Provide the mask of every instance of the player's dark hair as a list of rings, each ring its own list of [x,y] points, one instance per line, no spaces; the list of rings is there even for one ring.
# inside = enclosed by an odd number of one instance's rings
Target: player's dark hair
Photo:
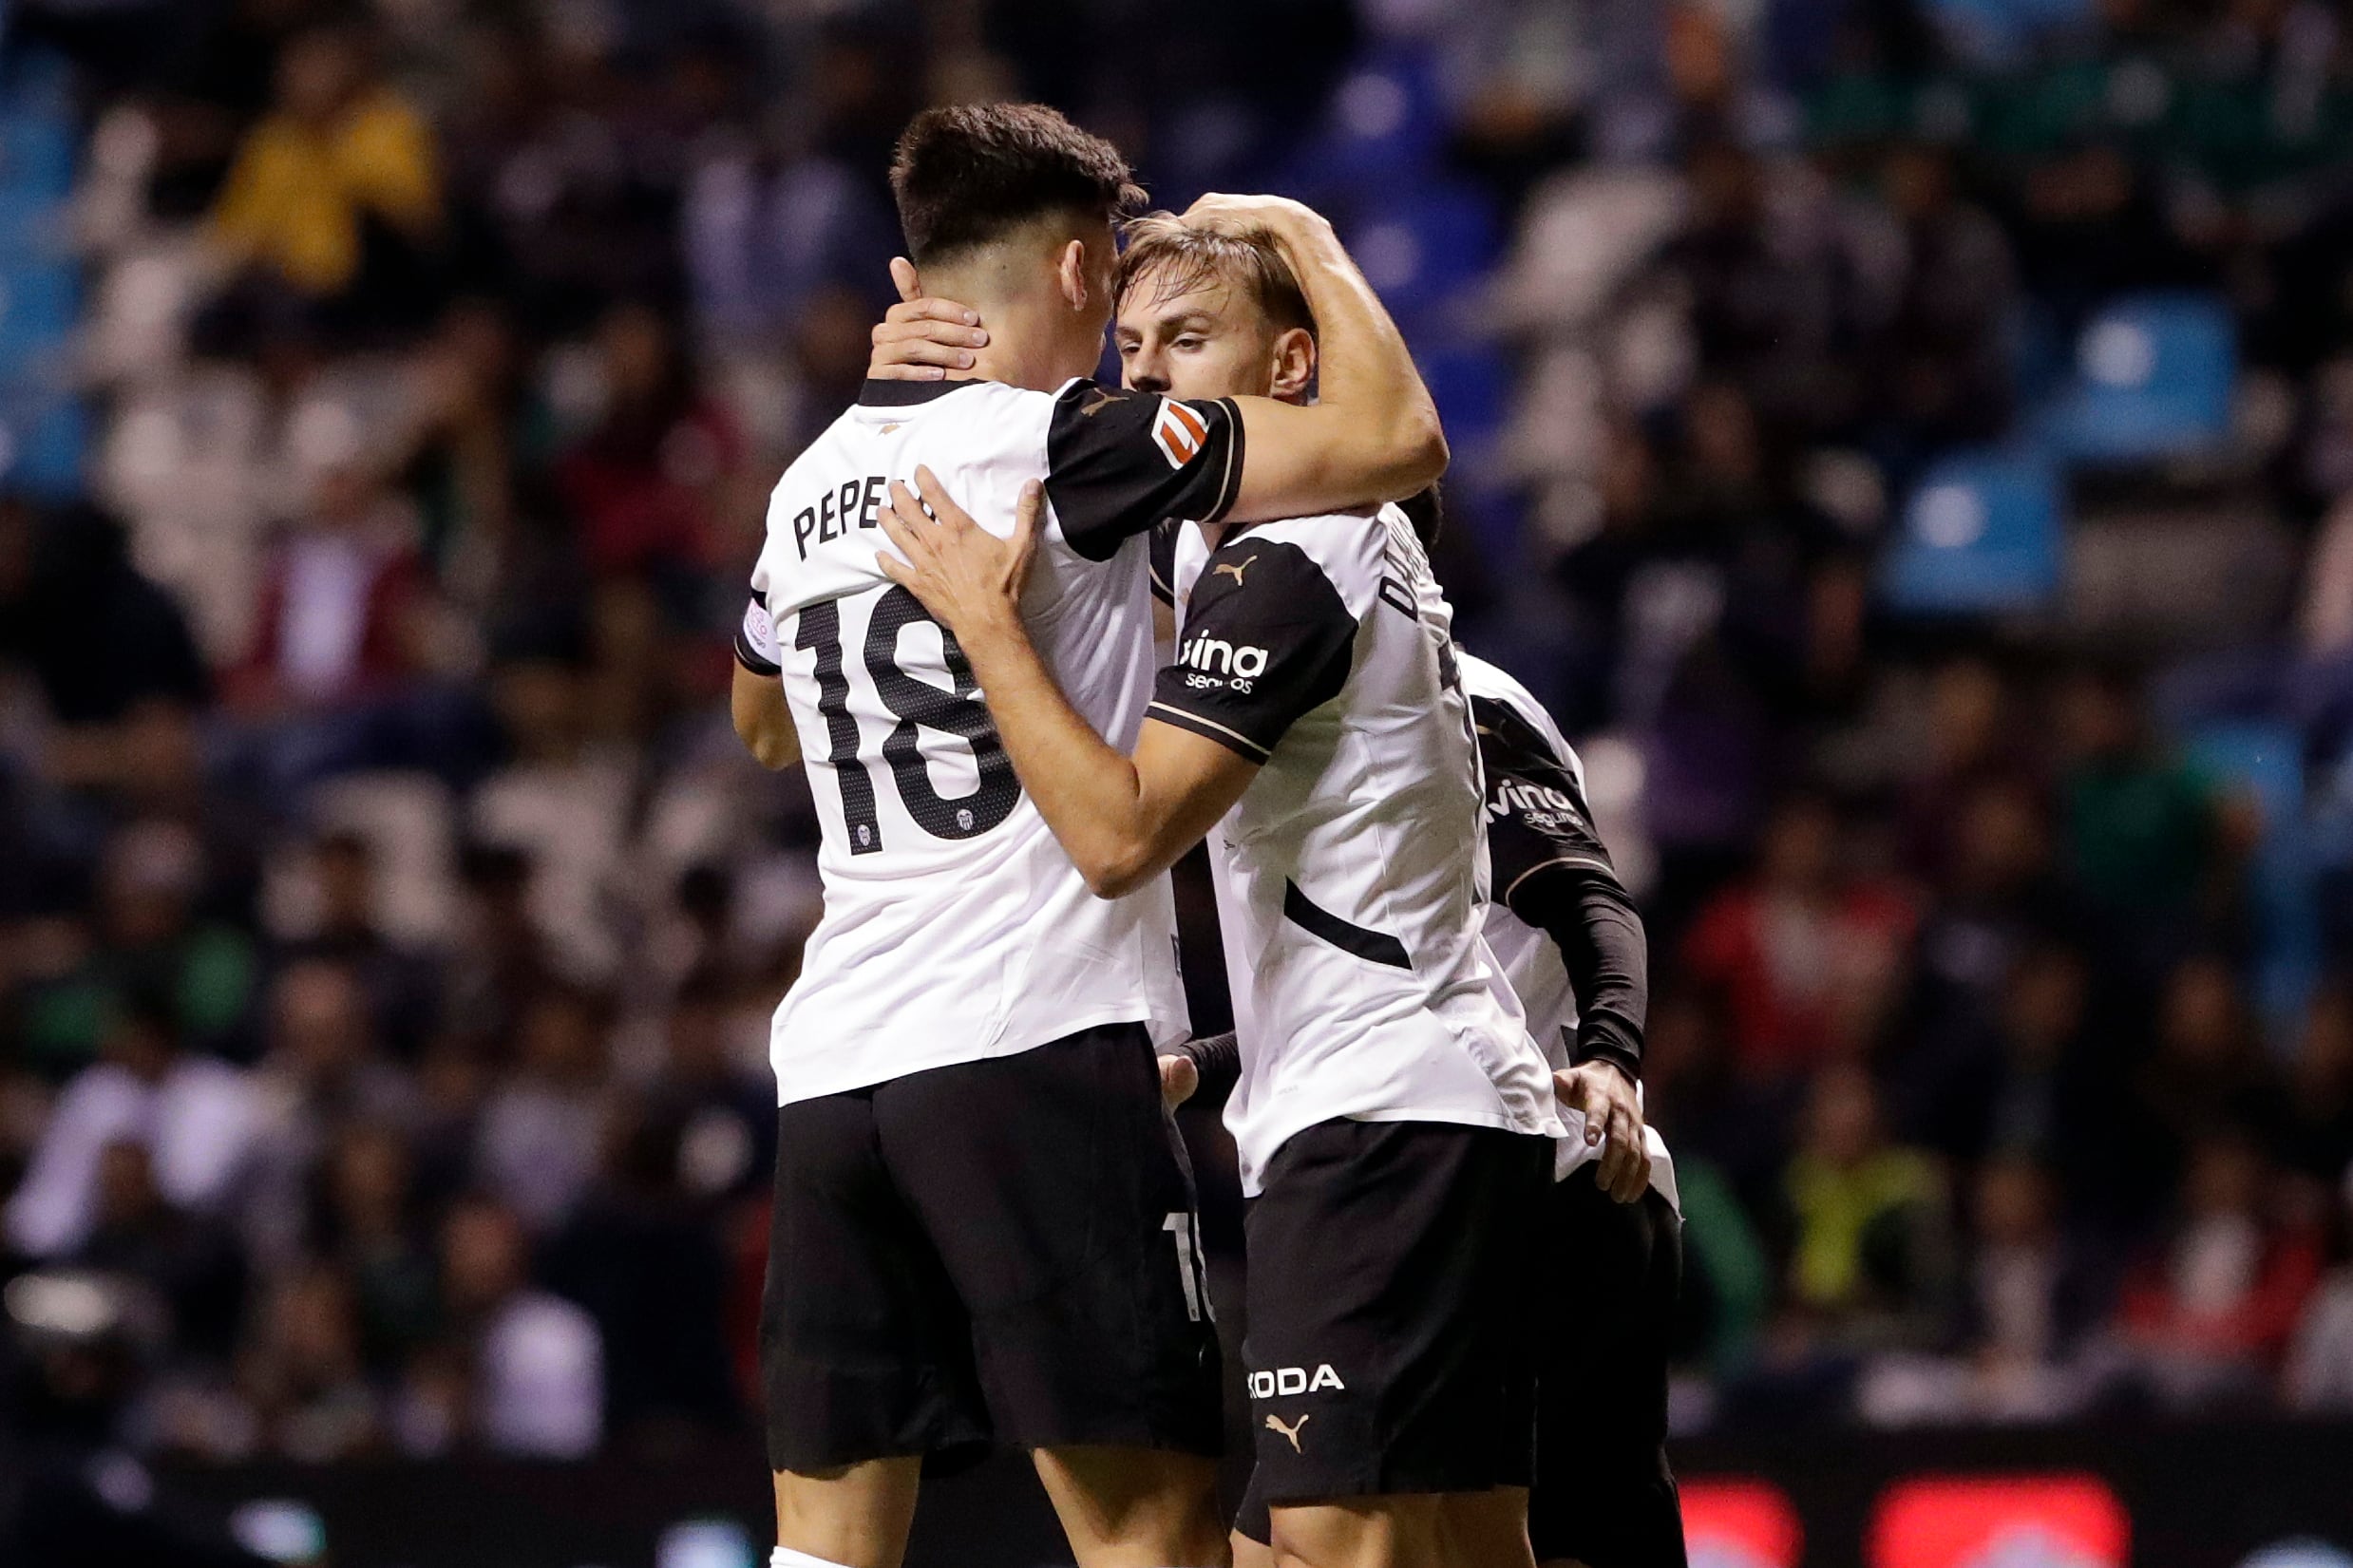
[[[1078,128],[1053,108],[1033,103],[930,107],[913,118],[898,142],[889,177],[911,257],[920,267],[1001,239],[1026,223],[1059,213],[1113,222],[1145,199],[1125,159],[1110,142]]]
[[[1171,213],[1156,212],[1129,221],[1113,290],[1114,309],[1123,308],[1131,289],[1148,273],[1156,297],[1166,298],[1188,293],[1213,280],[1243,288],[1278,332],[1297,328],[1315,333],[1315,321],[1296,274],[1270,236],[1262,231],[1229,234],[1187,224]]]
[[[1442,530],[1443,520],[1442,498],[1439,484],[1434,482],[1423,491],[1397,503],[1412,525],[1425,553],[1433,551]]]

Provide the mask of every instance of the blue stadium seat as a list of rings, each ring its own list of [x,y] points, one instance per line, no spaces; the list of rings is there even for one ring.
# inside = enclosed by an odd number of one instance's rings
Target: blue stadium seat
[[[1492,198],[1482,189],[1458,182],[1418,183],[1401,188],[1364,193],[1342,208],[1341,236],[1390,310],[1419,343],[1434,324],[1417,319],[1487,274],[1499,257],[1502,242],[1500,219]]]
[[[1440,149],[1447,119],[1438,90],[1435,66],[1427,50],[1404,43],[1372,50],[1339,79],[1327,104],[1325,127],[1302,152],[1319,179],[1367,185],[1410,179],[1422,175]]]
[[[2097,313],[2080,331],[2072,379],[2040,421],[2043,436],[2065,458],[2086,463],[2119,464],[2190,453],[2218,444],[2228,434],[2236,371],[2236,334],[2229,311],[2217,297],[2190,293],[2154,293],[2120,298]]]
[[[2040,608],[2054,600],[2059,587],[2062,562],[2060,482],[2052,463],[2030,452],[1990,451],[1947,457],[1929,467],[1905,505],[1899,534],[1882,560],[1881,593],[1887,604],[1900,612],[1927,614],[2020,612]]]
[[[1928,9],[1950,42],[1966,57],[1981,61],[2012,61],[2028,51],[2037,40],[2055,31],[2079,28],[2094,20],[2092,0],[1931,0]]]
[[[85,435],[83,411],[56,377],[57,364],[73,330],[79,307],[78,273],[61,243],[76,153],[73,115],[62,65],[37,50],[19,50],[0,79],[0,484],[57,497],[77,487]]]

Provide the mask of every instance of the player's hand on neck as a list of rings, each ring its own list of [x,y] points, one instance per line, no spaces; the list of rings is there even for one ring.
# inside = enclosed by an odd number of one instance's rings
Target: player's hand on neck
[[[893,258],[890,271],[901,298],[875,330],[867,375],[882,380],[989,380],[1036,390],[1053,390],[1074,377],[1091,374],[1100,358],[1108,310],[1108,273],[1091,247],[1109,248],[1109,238],[1093,241],[1070,235],[1066,224],[1047,224],[1021,231],[986,247],[955,255],[924,273],[903,257]]]

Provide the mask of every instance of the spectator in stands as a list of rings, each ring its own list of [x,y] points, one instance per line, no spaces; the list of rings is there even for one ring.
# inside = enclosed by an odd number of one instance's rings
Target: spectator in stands
[[[325,1171],[325,1200],[313,1240],[320,1256],[332,1259],[351,1286],[362,1357],[373,1376],[395,1371],[434,1335],[439,1318],[437,1270],[432,1251],[421,1230],[409,1152],[399,1131],[382,1124],[359,1124],[347,1127],[337,1140]]]
[[[541,992],[525,1010],[516,1046],[516,1068],[508,1081],[492,1092],[484,1105],[478,1134],[476,1168],[481,1182],[536,1232],[546,1233],[568,1217],[585,1192],[594,1174],[606,1109],[608,1002],[580,989],[558,986]]]
[[[1793,1306],[1832,1341],[1850,1347],[1933,1344],[1948,1319],[1953,1263],[1945,1185],[1926,1155],[1888,1142],[1876,1088],[1859,1065],[1837,1063],[1824,1067],[1815,1077],[1800,1141],[1784,1177],[1784,1196],[1792,1223],[1788,1286]]]
[[[24,1065],[53,1078],[65,1076],[92,1058],[112,1011],[135,992],[168,1007],[190,1048],[245,1055],[251,1050],[242,1038],[255,989],[256,959],[251,935],[234,923],[199,915],[205,877],[205,846],[180,822],[147,819],[125,823],[108,839],[99,869],[95,918],[64,922],[57,954],[47,975],[33,978],[21,1006]]]
[[[1838,821],[1830,803],[1814,796],[1798,796],[1784,803],[1766,828],[1755,878],[1721,894],[1702,914],[1689,935],[1684,960],[1694,981],[1716,988],[1728,1004],[1735,1054],[1744,1071],[1762,1079],[1800,1069],[1827,1058],[1854,1059],[1871,1046],[1897,995],[1915,917],[1907,901],[1892,886],[1849,874],[1839,865]]]
[[[2045,940],[2024,948],[2003,970],[1995,1012],[1983,1033],[1965,1028],[1947,1034],[1943,1055],[1912,1063],[1907,1080],[1914,1098],[1912,1122],[1929,1146],[1963,1162],[2004,1153],[2044,1162],[2071,1174],[2080,1155],[2069,1147],[2068,1130],[2091,1124],[2090,1102],[2114,1086],[2095,1082],[2087,1053],[2088,978],[2080,953],[2062,943]]]
[[[318,902],[316,926],[294,947],[289,956],[326,958],[348,968],[366,993],[367,1011],[380,1039],[398,1058],[412,1060],[439,1021],[441,974],[437,956],[393,939],[380,925],[380,893],[375,846],[364,834],[335,830],[321,836],[312,847],[308,862]]]
[[[2070,1410],[2082,1394],[2071,1364],[2085,1334],[2097,1325],[2102,1300],[2088,1261],[2060,1230],[2053,1172],[2029,1154],[1999,1154],[1981,1167],[1974,1185],[1973,1239],[1964,1295],[1964,1342],[1976,1366],[1976,1407],[1986,1414],[2046,1417]]]
[[[705,1216],[708,1212],[683,1185],[688,1157],[677,1124],[617,1100],[603,1131],[600,1173],[582,1203],[545,1249],[542,1276],[550,1288],[584,1308],[595,1321],[605,1351],[605,1422],[616,1442],[656,1440],[680,1428],[727,1429],[738,1409],[723,1336],[727,1259]]]
[[[2167,1191],[2186,1166],[2190,1148],[2219,1132],[2268,1146],[2278,1139],[2285,1116],[2279,1085],[2255,1035],[2235,973],[2224,960],[2210,954],[2185,959],[2169,976],[2160,998],[2155,1049],[2132,1083],[2147,1146],[2138,1153],[2138,1166],[2157,1192]]]
[[[442,1232],[442,1275],[445,1299],[466,1370],[464,1424],[486,1448],[501,1454],[549,1459],[579,1458],[593,1451],[602,1437],[604,1353],[594,1321],[579,1307],[533,1287],[528,1280],[526,1238],[516,1216],[496,1202],[477,1198],[461,1200],[449,1213]],[[448,1377],[448,1364],[428,1358],[422,1369],[438,1380]]]
[[[78,1074],[60,1095],[5,1212],[8,1242],[15,1251],[36,1259],[63,1256],[85,1245],[100,1219],[101,1175],[107,1147],[121,1142],[136,1142],[149,1150],[156,1185],[170,1203],[202,1215],[224,1215],[251,1163],[261,1113],[256,1088],[247,1074],[215,1058],[184,1052],[175,1011],[153,996],[134,994],[120,1004],[106,1031],[100,1060]]]
[[[43,771],[58,785],[151,804],[174,801],[197,776],[195,719],[209,701],[211,681],[185,614],[173,597],[132,564],[121,522],[86,503],[76,503],[43,520],[20,498],[0,499],[0,667],[19,663],[29,672],[43,699],[51,727],[41,742]]]
[[[370,462],[355,413],[324,405],[313,428],[304,432],[312,483],[302,510],[271,550],[254,614],[252,645],[230,679],[228,696],[238,708],[251,715],[358,712],[369,703],[394,695],[408,678],[434,666],[424,614],[429,581],[417,548],[413,517],[389,495]]]
[[[735,994],[718,973],[705,972],[691,975],[673,999],[665,1031],[666,1060],[646,1096],[648,1116],[675,1142],[678,1182],[689,1199],[709,1206],[760,1195],[774,1159],[774,1089],[768,1073],[748,1067],[733,1056],[730,1029],[734,1017]]]
[[[462,900],[448,971],[445,1016],[466,1042],[484,1049],[507,1049],[521,1030],[531,1000],[558,980],[558,965],[534,915],[532,890],[536,868],[530,856],[510,846],[476,844],[462,852],[459,868]]]
[[[2284,1110],[2282,1156],[2289,1166],[2327,1185],[2353,1180],[2353,988],[2341,978],[2319,991],[2309,1002],[2288,1075]]]
[[[1992,664],[1980,657],[1963,656],[1940,662],[1929,674],[1913,764],[1906,767],[1900,814],[1906,870],[1932,883],[1941,881],[1951,869],[1959,829],[1968,821],[1967,803],[1988,784],[2030,789],[2040,780],[2023,742],[2014,691]]]
[[[2283,1390],[2288,1406],[2302,1413],[2342,1415],[2353,1413],[2353,1172],[2331,1203],[2332,1266],[2309,1299],[2294,1337],[2283,1379]]]
[[[1933,1060],[1952,1051],[1969,1051],[1995,1028],[2004,981],[2016,960],[2041,931],[2063,925],[2064,897],[2052,869],[2048,827],[2040,800],[2018,783],[1988,779],[1952,803],[1953,822],[1936,897],[1922,928],[1911,1025]]]
[[[380,1449],[385,1441],[381,1403],[363,1374],[356,1317],[348,1282],[334,1269],[305,1263],[280,1278],[267,1294],[257,1340],[240,1369],[239,1381],[257,1416],[264,1445],[270,1453],[308,1464],[350,1459]]]
[[[580,553],[595,584],[598,710],[617,721],[623,733],[641,733],[664,700],[678,695],[680,633],[702,631],[702,591],[718,560],[747,558],[756,547],[749,520],[761,516],[754,490],[747,487],[742,436],[727,410],[701,391],[674,325],[647,305],[624,304],[608,312],[598,331],[604,407],[597,426],[558,460],[555,476],[579,531]]]
[[[97,1174],[94,1219],[88,1236],[72,1256],[75,1265],[136,1282],[163,1312],[162,1353],[173,1359],[226,1366],[242,1316],[248,1272],[234,1231],[217,1219],[174,1206],[158,1188],[149,1146],[132,1138],[108,1143],[102,1152]]]
[[[267,295],[282,291],[292,297],[297,318],[373,333],[389,326],[415,324],[430,302],[427,274],[444,227],[433,135],[420,115],[374,75],[364,37],[349,27],[323,27],[290,39],[277,59],[274,110],[246,134],[214,210],[212,232],[223,254]]]
[[[408,1126],[418,1117],[417,1090],[410,1077],[384,1057],[378,1047],[365,992],[348,965],[313,957],[291,964],[275,979],[271,996],[270,1049],[255,1078],[261,1113],[252,1190],[245,1205],[250,1240],[261,1257],[277,1261],[296,1255],[310,1226],[312,1195],[341,1128],[357,1124]]]
[[[2192,1408],[2259,1400],[2320,1277],[2323,1249],[2311,1226],[2290,1223],[2273,1211],[2278,1193],[2268,1162],[2257,1145],[2241,1131],[2201,1137],[2191,1153],[2179,1216],[2160,1243],[2127,1277],[2117,1317],[2134,1375],[2150,1392],[2170,1406]]]
[[[2070,874],[2119,960],[2144,970],[2161,968],[2199,935],[2224,921],[2233,908],[2233,881],[2247,830],[2205,779],[2164,748],[2153,732],[2135,683],[2116,671],[2087,671],[2071,677],[2061,694],[2059,729],[2067,765],[2061,780],[2063,845]]]
[[[1918,452],[1996,439],[2007,426],[2012,400],[2012,357],[2006,346],[2015,307],[2015,274],[2008,241],[1992,217],[1959,196],[1950,155],[1927,143],[1907,142],[1890,148],[1881,163],[1879,190],[1903,236],[1902,282],[1891,317],[1872,330],[1882,362],[1876,417],[1892,422],[1897,444]]]

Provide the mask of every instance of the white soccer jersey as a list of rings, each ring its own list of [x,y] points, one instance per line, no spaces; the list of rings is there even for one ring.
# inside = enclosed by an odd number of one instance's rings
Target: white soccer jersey
[[[867,1086],[925,1068],[1017,1052],[1105,1023],[1146,1022],[1158,1043],[1183,1036],[1186,1015],[1173,960],[1173,915],[1166,879],[1119,900],[1095,898],[1019,785],[960,649],[915,597],[881,574],[875,554],[889,545],[876,520],[889,483],[926,464],[984,528],[1009,535],[1023,482],[1043,478],[1050,510],[1023,615],[1038,651],[1073,707],[1116,747],[1132,746],[1149,693],[1153,665],[1145,529],[1171,513],[1222,513],[1231,502],[1241,465],[1239,417],[1230,403],[1181,403],[1072,382],[1054,395],[978,382],[875,383],[791,464],[774,489],[737,657],[750,670],[782,674],[822,822],[823,916],[771,1028],[780,1104]]]
[[[1522,1004],[1529,1029],[1554,1069],[1568,1067],[1578,1021],[1576,1000],[1558,946],[1547,933],[1515,914],[1511,899],[1532,874],[1550,866],[1594,869],[1615,876],[1589,812],[1581,761],[1545,708],[1509,672],[1458,650],[1455,655],[1476,725],[1487,795],[1485,856],[1490,888],[1484,935]],[[1564,1110],[1568,1128],[1556,1160],[1556,1178],[1600,1157],[1584,1141],[1583,1116]],[[1679,1207],[1671,1158],[1658,1131],[1645,1126],[1653,1186]]]
[[[1160,672],[1150,716],[1214,739],[1263,767],[1210,838],[1241,1050],[1243,1075],[1226,1106],[1245,1194],[1258,1193],[1268,1162],[1292,1134],[1329,1119],[1442,1122],[1556,1136],[1562,1131],[1548,1069],[1480,932],[1481,789],[1466,696],[1452,668],[1449,610],[1403,515],[1388,507],[1377,517],[1332,516],[1245,526],[1210,554],[1198,528],[1183,530],[1173,587],[1183,610],[1176,660]]]

